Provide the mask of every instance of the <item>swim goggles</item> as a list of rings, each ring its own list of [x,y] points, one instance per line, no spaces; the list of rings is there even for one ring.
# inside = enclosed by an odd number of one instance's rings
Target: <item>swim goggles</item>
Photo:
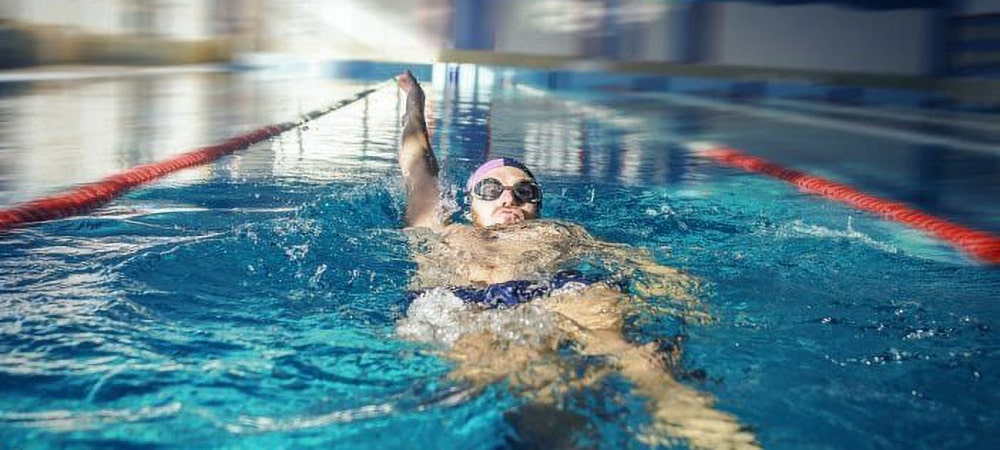
[[[485,178],[475,184],[472,191],[473,195],[481,200],[492,201],[500,198],[504,191],[508,190],[512,191],[513,196],[519,203],[539,203],[542,198],[541,190],[535,182],[530,180],[523,180],[516,183],[512,186],[505,186],[498,180],[494,178]]]

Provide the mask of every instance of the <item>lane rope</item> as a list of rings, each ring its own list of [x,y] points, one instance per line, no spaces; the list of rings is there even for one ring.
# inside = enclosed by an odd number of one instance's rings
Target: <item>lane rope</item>
[[[1000,263],[1000,238],[988,232],[972,229],[917,210],[905,204],[866,194],[850,186],[787,168],[722,144],[709,142],[694,142],[686,144],[688,148],[699,155],[725,165],[767,175],[794,184],[803,191],[843,203],[858,209],[878,214],[886,218],[932,234],[960,249],[982,262],[995,265]]]
[[[140,165],[92,183],[85,184],[65,192],[41,198],[0,210],[0,231],[35,223],[83,214],[110,202],[131,189],[183,169],[208,163],[225,156],[281,134],[338,109],[342,108],[364,98],[382,88],[393,83],[396,79],[390,79],[327,106],[304,114],[298,120],[269,125],[230,138],[217,144],[195,149],[159,162]]]

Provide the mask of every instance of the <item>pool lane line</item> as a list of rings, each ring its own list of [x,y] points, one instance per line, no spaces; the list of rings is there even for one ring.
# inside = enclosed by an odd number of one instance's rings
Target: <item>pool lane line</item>
[[[232,137],[214,145],[198,148],[162,161],[140,165],[96,182],[86,184],[68,191],[34,200],[6,209],[0,209],[0,231],[35,223],[83,214],[110,202],[124,193],[138,186],[155,180],[182,169],[205,164],[300,126],[310,121],[362,99],[382,88],[393,83],[395,79],[390,79],[334,103],[329,106],[308,112],[295,121],[264,126],[255,130]]]
[[[685,145],[698,155],[728,166],[736,167],[751,172],[762,173],[798,186],[802,191],[840,202],[858,209],[878,214],[886,218],[932,234],[960,249],[982,262],[994,265],[1000,264],[1000,238],[988,232],[972,229],[917,210],[905,204],[866,194],[850,186],[787,168],[722,144],[710,142],[690,142]]]
[[[773,120],[836,130],[925,145],[939,145],[972,152],[994,155],[1000,155],[1000,144],[934,135],[920,132],[897,129],[871,123],[863,123],[840,119],[802,115],[787,111],[735,104],[717,100],[696,97],[692,95],[671,93],[658,93],[633,93],[629,95],[638,98],[660,99],[688,106],[702,107],[719,111],[736,113]]]
[[[876,106],[844,106],[778,98],[768,98],[763,101],[764,104],[826,114],[830,113],[901,122],[906,122],[918,125],[931,124],[961,128],[996,134],[1000,128],[1000,121],[995,117],[983,115],[974,118],[966,113],[964,118],[947,111],[922,111],[924,114],[918,114],[911,109],[905,110],[897,108],[889,109]]]

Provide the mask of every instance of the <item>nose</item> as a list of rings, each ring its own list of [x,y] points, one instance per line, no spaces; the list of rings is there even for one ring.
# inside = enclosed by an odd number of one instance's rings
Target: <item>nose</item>
[[[518,200],[513,194],[513,189],[504,189],[500,196],[498,200],[499,200],[502,206],[512,206],[520,204]]]

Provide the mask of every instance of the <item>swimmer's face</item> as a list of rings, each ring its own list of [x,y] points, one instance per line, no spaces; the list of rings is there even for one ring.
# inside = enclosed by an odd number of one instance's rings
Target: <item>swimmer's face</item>
[[[538,203],[524,202],[517,198],[511,189],[504,189],[501,195],[494,200],[489,201],[481,199],[475,195],[471,195],[471,210],[473,222],[477,227],[490,227],[498,225],[511,224],[538,218]],[[493,178],[499,181],[504,187],[510,187],[519,182],[533,180],[523,171],[515,167],[507,166],[501,166],[487,172],[483,178]]]

